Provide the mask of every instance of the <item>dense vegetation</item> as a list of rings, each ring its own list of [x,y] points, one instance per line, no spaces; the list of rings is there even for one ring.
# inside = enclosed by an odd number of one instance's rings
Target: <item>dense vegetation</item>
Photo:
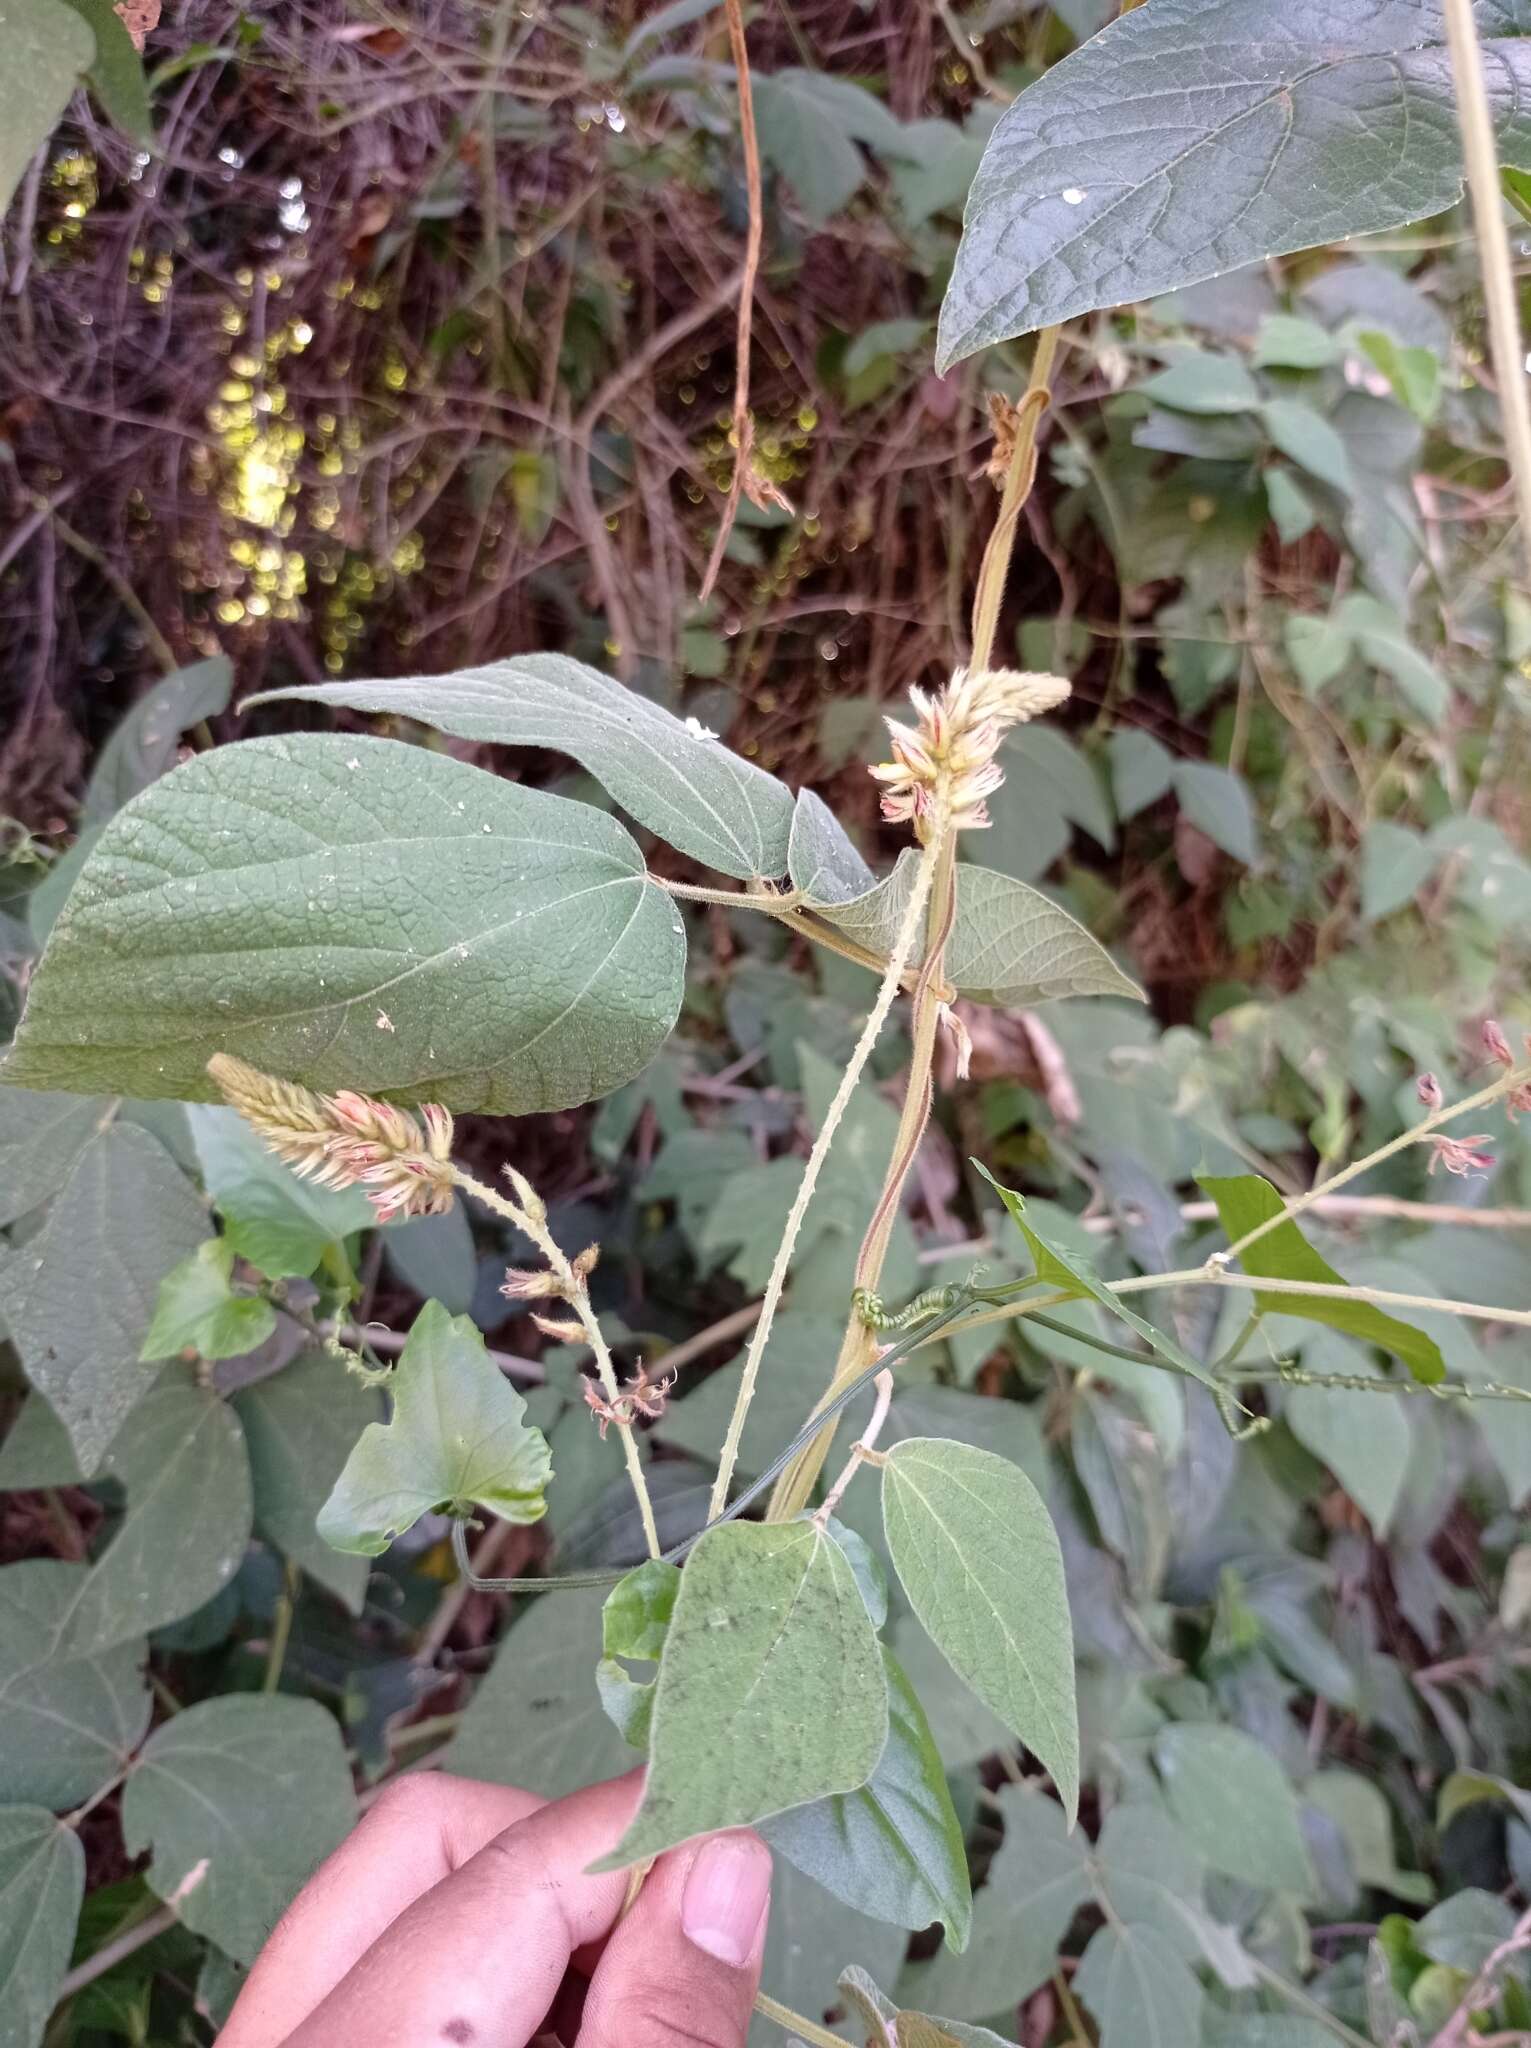
[[[792,2038],[1089,2048],[1448,2048],[1531,2039],[1531,1002],[1527,998],[1531,457],[1515,281],[1531,210],[1531,15],[1518,0],[1200,0],[901,8],[889,0],[498,8],[190,5],[160,25],[94,0],[13,0],[0,31],[0,611],[7,646],[0,938],[0,2038],[4,2048],[208,2042],[281,1907],[384,1784],[433,1764],[554,1794],[651,1759],[627,1861],[710,1827],[757,1821],[779,1854],[759,2047]],[[817,1731],[738,1768],[735,1687]],[[708,1650],[701,1604],[739,1602],[726,1658]],[[460,1564],[480,1575],[575,1582],[549,1593],[475,1591]],[[817,1403],[845,1403],[831,1462]]]

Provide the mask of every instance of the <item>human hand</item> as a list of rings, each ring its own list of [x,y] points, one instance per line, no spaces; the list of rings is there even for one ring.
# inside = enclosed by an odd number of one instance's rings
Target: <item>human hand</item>
[[[658,1858],[630,1912],[621,1914],[631,1873],[585,1874],[619,1839],[639,1801],[641,1772],[549,1803],[522,1791],[436,1774],[410,1775],[389,1786],[346,1842],[325,1862],[284,1915],[250,1973],[217,2048],[526,2048],[550,2030],[571,2048],[743,2048],[764,1947],[771,1871],[769,1850],[747,1830],[703,1838]]]

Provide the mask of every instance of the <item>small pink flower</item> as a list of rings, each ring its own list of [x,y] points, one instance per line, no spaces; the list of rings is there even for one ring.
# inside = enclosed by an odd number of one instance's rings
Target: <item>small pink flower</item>
[[[1505,1033],[1496,1020],[1487,1020],[1482,1027],[1482,1040],[1486,1056],[1509,1068],[1515,1063]]]
[[[1440,1082],[1432,1072],[1424,1072],[1417,1078],[1416,1089],[1418,1099],[1427,1110],[1433,1111],[1442,1107],[1444,1098]]]
[[[1492,1143],[1492,1134],[1477,1134],[1464,1138],[1453,1138],[1440,1133],[1430,1137],[1431,1155],[1428,1172],[1433,1174],[1438,1166],[1448,1173],[1460,1177],[1487,1170],[1495,1164],[1491,1151],[1484,1149]]]

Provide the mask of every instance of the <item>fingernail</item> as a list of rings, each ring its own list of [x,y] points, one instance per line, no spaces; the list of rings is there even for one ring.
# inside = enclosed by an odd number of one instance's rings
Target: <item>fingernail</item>
[[[750,1958],[768,1901],[771,1878],[771,1854],[764,1844],[752,1834],[740,1832],[712,1836],[701,1845],[686,1877],[682,1896],[681,1915],[684,1933],[694,1945],[731,1966],[740,1967]]]

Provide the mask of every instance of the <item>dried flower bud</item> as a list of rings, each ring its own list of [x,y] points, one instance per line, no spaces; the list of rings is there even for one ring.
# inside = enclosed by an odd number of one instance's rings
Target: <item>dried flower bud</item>
[[[525,1176],[512,1165],[506,1164],[501,1171],[510,1182],[518,1204],[529,1218],[536,1224],[545,1223],[547,1214],[545,1204]]]
[[[597,1266],[600,1256],[600,1246],[593,1243],[580,1252],[571,1262],[571,1269],[577,1281],[583,1286]]]
[[[515,1301],[542,1300],[558,1296],[561,1290],[552,1272],[524,1269],[507,1268],[505,1280],[498,1291],[506,1298]]]
[[[1482,1041],[1486,1056],[1508,1068],[1514,1064],[1513,1057],[1506,1035],[1496,1020],[1486,1020],[1482,1028]]]
[[[1472,1173],[1485,1171],[1494,1165],[1493,1153],[1486,1148],[1492,1143],[1491,1134],[1476,1134],[1463,1138],[1453,1138],[1443,1134],[1436,1134],[1429,1139],[1432,1154],[1427,1171],[1433,1174],[1438,1166],[1456,1177],[1465,1177]]]
[[[1419,1074],[1416,1084],[1416,1093],[1421,1104],[1428,1110],[1433,1111],[1442,1107],[1444,1098],[1440,1082],[1432,1071]]]
[[[586,1334],[581,1324],[576,1320],[555,1318],[533,1313],[532,1320],[539,1331],[557,1341],[572,1343],[587,1342]]]

